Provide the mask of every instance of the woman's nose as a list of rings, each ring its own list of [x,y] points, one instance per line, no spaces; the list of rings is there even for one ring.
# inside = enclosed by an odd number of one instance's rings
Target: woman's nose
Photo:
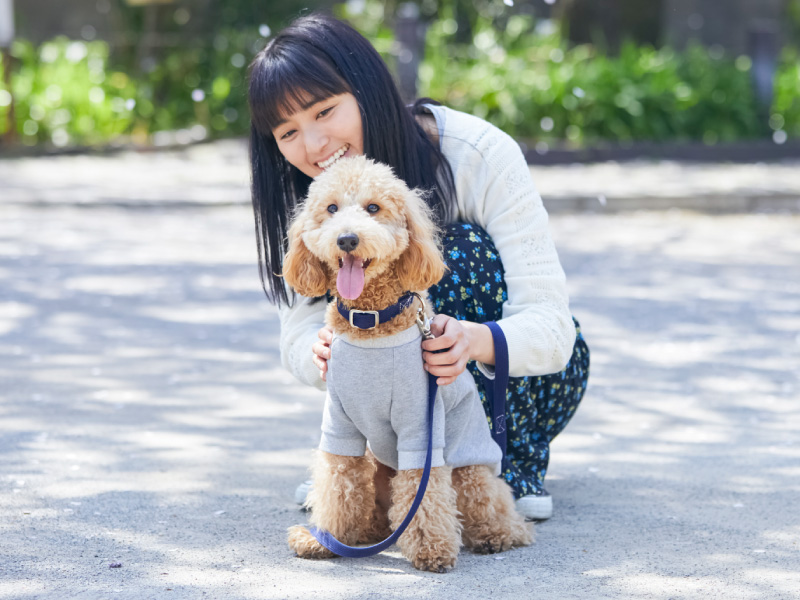
[[[318,154],[327,145],[329,138],[325,131],[318,128],[313,128],[307,132],[305,139],[307,152],[310,154]]]

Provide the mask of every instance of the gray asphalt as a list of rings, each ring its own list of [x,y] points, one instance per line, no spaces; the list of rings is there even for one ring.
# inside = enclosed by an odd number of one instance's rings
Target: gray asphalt
[[[0,206],[0,599],[41,599],[485,598],[780,599],[800,596],[800,251],[800,216],[789,214],[703,214],[681,211],[553,214],[551,225],[568,278],[572,306],[592,349],[591,385],[583,404],[565,432],[554,442],[548,486],[554,497],[555,517],[538,525],[536,545],[495,556],[461,555],[456,571],[443,575],[416,572],[394,549],[367,560],[304,561],[293,556],[285,543],[286,527],[306,520],[293,503],[294,488],[305,476],[321,419],[322,395],[297,383],[279,367],[277,316],[259,289],[251,214],[245,205],[161,207],[26,203],[23,198]]]

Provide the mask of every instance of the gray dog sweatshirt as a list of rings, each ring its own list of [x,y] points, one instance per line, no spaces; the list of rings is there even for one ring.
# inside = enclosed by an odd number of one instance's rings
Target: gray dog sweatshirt
[[[420,332],[416,326],[391,336],[357,341],[341,334],[333,338],[327,376],[327,395],[323,417],[320,449],[332,454],[347,456],[363,456],[367,444],[380,462],[398,470],[423,469],[427,450],[427,418],[428,378],[423,366]],[[483,464],[491,466],[498,475],[503,453],[491,437],[490,429],[474,380],[466,370],[452,384],[439,387],[434,411],[432,466],[450,465],[454,467]]]

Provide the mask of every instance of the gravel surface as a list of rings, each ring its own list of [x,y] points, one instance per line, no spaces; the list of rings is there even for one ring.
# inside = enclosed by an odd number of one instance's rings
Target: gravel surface
[[[318,434],[323,396],[295,382],[280,366],[277,348],[278,320],[259,288],[250,210],[245,206],[187,208],[49,207],[14,202],[0,207],[0,494],[0,599],[59,599],[471,598],[790,599],[800,591],[800,405],[800,217],[760,215],[708,216],[679,211],[556,215],[550,220],[568,277],[573,309],[592,348],[591,385],[582,407],[554,445],[548,486],[555,499],[555,517],[538,526],[535,546],[494,556],[461,555],[456,571],[445,575],[416,572],[394,549],[367,560],[304,561],[293,556],[285,543],[286,527],[306,519],[293,503],[294,487],[304,478]]]

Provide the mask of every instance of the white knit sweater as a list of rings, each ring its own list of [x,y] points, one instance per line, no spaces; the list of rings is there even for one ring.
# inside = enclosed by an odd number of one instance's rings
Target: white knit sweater
[[[548,229],[548,216],[531,178],[527,163],[518,145],[510,136],[479,118],[443,107],[431,106],[440,134],[440,146],[453,171],[457,198],[456,220],[476,224],[484,228],[494,240],[504,268],[508,299],[503,305],[503,318],[498,322],[508,342],[510,363],[509,374],[513,377],[550,374],[562,370],[571,357],[575,338],[575,330],[570,311],[564,273]],[[317,331],[323,326],[326,303],[322,301],[311,304],[309,299],[298,296],[293,307],[283,307],[279,310],[281,325],[280,347],[283,366],[304,383],[325,390],[325,384],[312,360],[312,345],[317,339]]]

